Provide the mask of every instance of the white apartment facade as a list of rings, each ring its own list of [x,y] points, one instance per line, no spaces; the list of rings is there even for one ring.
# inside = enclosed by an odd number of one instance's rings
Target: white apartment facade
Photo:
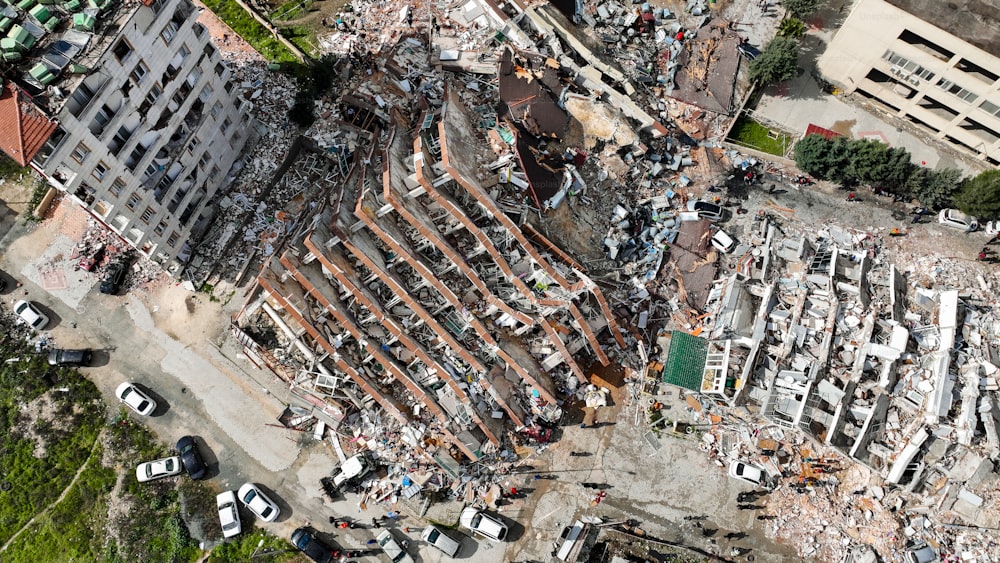
[[[968,0],[961,9],[938,0],[858,0],[817,64],[820,73],[846,91],[864,96],[882,109],[909,122],[925,133],[959,150],[996,166],[1000,163],[1000,22],[995,4],[989,0]]]
[[[43,59],[59,44],[77,45],[68,68],[56,69],[57,79],[39,78],[36,70],[26,72],[18,86],[34,97],[35,104],[57,124],[50,137],[31,158],[30,164],[52,185],[72,195],[87,210],[147,256],[177,275],[192,252],[190,240],[203,234],[211,222],[216,198],[233,164],[239,159],[249,136],[249,106],[236,98],[231,77],[205,27],[197,22],[198,10],[189,0],[148,0],[109,7],[90,32],[68,26],[64,33],[38,38],[31,60]]]

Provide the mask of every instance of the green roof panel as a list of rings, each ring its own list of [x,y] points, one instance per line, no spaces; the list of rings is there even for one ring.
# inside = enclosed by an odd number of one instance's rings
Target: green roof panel
[[[664,364],[663,381],[693,391],[700,392],[703,373],[707,355],[708,340],[682,332],[673,330],[668,355]]]

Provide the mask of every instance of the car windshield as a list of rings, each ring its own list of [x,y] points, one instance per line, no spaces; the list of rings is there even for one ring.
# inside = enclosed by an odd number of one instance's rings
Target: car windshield
[[[251,490],[247,492],[247,493],[243,499],[244,503],[249,504],[250,504],[257,495],[256,491],[252,489]]]
[[[273,509],[269,506],[265,506],[261,513],[260,513],[262,517],[266,519],[273,511]]]
[[[168,471],[173,471],[174,469],[174,461],[171,457],[171,459],[167,459],[164,464],[165,470]]]
[[[471,521],[471,528],[474,529],[478,529],[482,520],[482,514],[480,513],[474,516]]]
[[[436,529],[432,529],[432,531],[428,534],[427,541],[434,544],[440,535],[440,532]]]

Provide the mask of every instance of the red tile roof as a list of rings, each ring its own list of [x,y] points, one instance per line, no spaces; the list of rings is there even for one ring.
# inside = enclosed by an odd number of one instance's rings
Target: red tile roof
[[[56,123],[41,112],[28,97],[23,94],[15,84],[7,83],[0,92],[0,148],[21,166],[27,166],[31,160],[57,127]]]
[[[818,134],[824,136],[826,139],[831,140],[836,137],[843,136],[843,135],[835,131],[818,126],[810,123],[805,131],[804,136],[807,136],[813,134]]]

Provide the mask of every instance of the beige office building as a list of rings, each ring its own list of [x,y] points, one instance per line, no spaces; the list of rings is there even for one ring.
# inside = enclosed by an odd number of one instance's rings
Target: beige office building
[[[1000,165],[1000,57],[1000,11],[995,0],[965,0],[960,8],[954,3],[937,0],[858,0],[818,63],[819,73],[846,91],[860,94],[885,110],[913,124],[926,133],[966,153],[987,161],[994,166]]]

